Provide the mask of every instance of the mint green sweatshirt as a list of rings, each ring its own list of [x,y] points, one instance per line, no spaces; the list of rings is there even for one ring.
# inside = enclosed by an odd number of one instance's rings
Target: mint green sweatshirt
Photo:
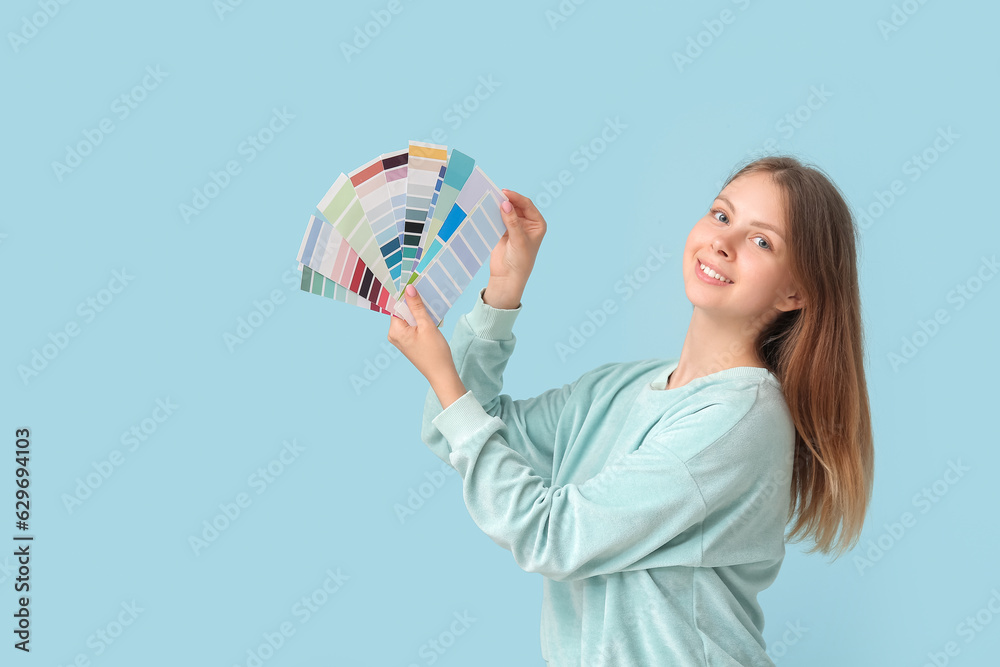
[[[540,638],[542,656],[551,667],[757,666],[773,664],[765,652],[763,614],[756,597],[775,580],[783,559],[795,430],[777,378],[765,368],[731,367],[667,391],[666,381],[679,359],[605,363],[575,381],[522,401],[501,393],[503,372],[514,348],[513,323],[521,309],[496,309],[484,303],[482,289],[472,310],[457,321],[451,342],[454,361],[468,392],[444,410],[433,390],[427,392],[421,437],[431,450],[461,475],[465,505],[474,521],[495,543],[508,550],[521,570],[544,575]]]

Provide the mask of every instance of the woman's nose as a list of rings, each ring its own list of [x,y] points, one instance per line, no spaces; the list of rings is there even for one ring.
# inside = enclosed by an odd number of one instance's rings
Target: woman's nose
[[[716,236],[711,245],[713,252],[718,253],[724,256],[728,257],[731,251],[731,247],[728,238],[723,234],[721,233]]]

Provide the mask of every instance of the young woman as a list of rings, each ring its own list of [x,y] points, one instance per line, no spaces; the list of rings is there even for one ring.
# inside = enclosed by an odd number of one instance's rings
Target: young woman
[[[870,500],[873,475],[873,444],[864,367],[854,227],[850,210],[835,185],[820,171],[786,155],[755,160],[734,173],[687,237],[681,264],[685,292],[694,307],[680,357],[604,364],[566,385],[522,401],[501,393],[503,371],[516,343],[511,330],[547,224],[529,199],[508,189],[502,209],[507,230],[490,256],[490,278],[472,310],[457,321],[450,348],[414,291],[404,297],[418,324],[392,318],[388,338],[430,382],[421,432],[427,446],[461,475],[465,503],[474,521],[526,571],[543,574],[542,656],[552,666],[771,665],[762,635],[764,620],[756,595],[774,581],[783,559],[785,542],[813,538],[813,551],[841,554],[856,545]],[[798,514],[787,538],[784,528]]]

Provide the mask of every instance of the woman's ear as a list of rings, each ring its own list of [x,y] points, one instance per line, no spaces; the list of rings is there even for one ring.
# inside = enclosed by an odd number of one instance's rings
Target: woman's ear
[[[776,306],[780,310],[786,312],[797,310],[802,308],[805,304],[805,299],[799,295],[796,291],[782,298]]]

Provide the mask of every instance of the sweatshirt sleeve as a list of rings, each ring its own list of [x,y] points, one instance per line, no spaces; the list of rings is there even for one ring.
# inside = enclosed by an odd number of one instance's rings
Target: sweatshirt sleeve
[[[476,402],[484,414],[499,418],[507,428],[505,441],[537,475],[547,480],[552,477],[554,444],[557,425],[561,414],[579,380],[545,392],[533,398],[513,400],[509,395],[501,394],[503,372],[515,346],[516,338],[512,333],[513,324],[522,309],[496,309],[483,302],[483,287],[472,310],[457,321],[450,345],[453,358],[461,380],[469,391],[467,401]],[[432,421],[444,410],[432,388],[426,395],[421,438],[441,460],[454,467],[449,457],[452,451],[450,443]]]
[[[713,487],[718,495],[707,503],[698,484],[679,453],[710,448],[705,435],[725,433],[746,414],[725,403],[713,403],[680,418],[666,429],[647,436],[638,448],[609,464],[598,474],[585,482],[551,486],[534,473],[524,456],[510,447],[500,432],[504,424],[500,417],[488,414],[469,391],[432,420],[451,445],[450,461],[462,478],[464,501],[473,520],[495,543],[511,551],[518,567],[562,582],[615,572],[669,566],[702,566],[702,530],[707,508],[737,502],[746,485],[745,474],[738,461],[719,466]]]

